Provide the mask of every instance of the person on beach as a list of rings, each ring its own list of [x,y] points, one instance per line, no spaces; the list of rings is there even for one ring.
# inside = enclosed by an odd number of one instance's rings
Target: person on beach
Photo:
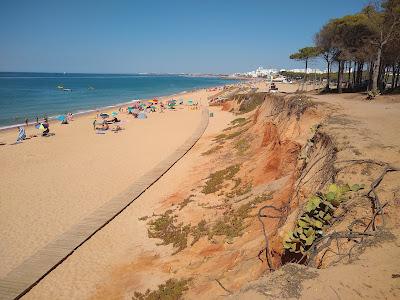
[[[97,121],[98,120],[94,119],[93,124],[93,129],[96,130],[96,127]]]
[[[36,124],[40,123],[39,122],[39,119],[37,115],[36,117]]]
[[[26,135],[25,130],[23,127],[18,126],[17,129],[18,127],[19,134],[18,132],[17,142],[19,142],[26,139]]]
[[[42,136],[48,136],[49,132],[49,125],[46,121],[44,124],[43,122],[43,127],[44,125],[45,129],[42,134]]]
[[[25,123],[27,127],[29,122],[28,118],[25,119],[25,120]]]
[[[109,127],[108,123],[104,120],[104,121],[100,123],[96,122],[95,130],[98,130],[105,131],[109,129]]]

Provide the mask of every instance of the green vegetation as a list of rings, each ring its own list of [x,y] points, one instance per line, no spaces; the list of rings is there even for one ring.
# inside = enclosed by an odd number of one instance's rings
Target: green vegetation
[[[240,125],[246,123],[246,118],[240,117],[242,118],[237,118],[230,122],[230,124],[234,126],[236,125]]]
[[[316,239],[322,236],[324,227],[330,224],[335,208],[339,206],[341,202],[345,200],[345,195],[350,191],[357,191],[365,187],[362,185],[355,184],[351,186],[347,185],[339,186],[331,183],[326,194],[317,194],[311,197],[307,202],[303,213],[299,219],[293,232],[289,232],[287,238],[283,241],[283,246],[286,251],[297,253],[306,254],[308,250],[312,245]]]
[[[264,102],[266,95],[265,93],[255,93],[247,95],[245,97],[240,99],[241,100],[239,109],[239,113],[243,114],[254,110]]]
[[[147,224],[149,225],[148,234],[149,238],[157,238],[162,240],[162,243],[157,245],[167,245],[171,244],[177,250],[172,254],[175,254],[181,251],[187,247],[189,238],[192,237],[191,247],[202,237],[208,235],[208,229],[206,225],[206,221],[202,220],[195,226],[187,225],[183,225],[183,223],[177,223],[176,219],[177,217],[176,215],[172,215],[172,211],[168,210],[163,214],[152,220]]]
[[[228,167],[222,170],[220,170],[211,174],[208,178],[205,185],[202,190],[202,193],[207,194],[214,193],[221,189],[222,185],[225,180],[231,180],[236,174],[240,169],[240,165],[236,164]]]
[[[346,87],[348,91],[369,90],[373,96],[385,90],[387,86],[393,91],[400,86],[400,1],[396,0],[382,0],[373,4],[366,5],[360,12],[339,18],[329,20],[315,36],[315,47],[305,47],[289,58],[301,59],[307,62],[307,58],[318,56],[322,57],[327,63],[327,83],[326,90],[330,90],[330,72],[333,64],[337,64],[338,68],[337,77],[337,90],[340,94]],[[346,86],[344,86],[346,72],[348,73]],[[302,55],[302,52],[311,53],[310,55]]]
[[[235,183],[235,187],[232,189],[233,190],[225,195],[229,198],[231,198],[241,196],[242,196],[250,192],[251,192],[252,188],[252,184],[250,183],[248,183],[241,187],[238,187],[238,184]]]
[[[208,234],[208,229],[206,225],[206,221],[204,220],[202,220],[197,224],[198,225],[191,228],[191,234],[193,238],[192,243],[191,241],[191,246],[193,246],[201,237],[209,235]]]
[[[272,198],[272,195],[262,195],[256,197],[252,200],[247,203],[242,205],[236,210],[232,209],[232,210],[226,212],[223,217],[218,220],[211,229],[208,235],[209,239],[212,239],[213,236],[226,236],[227,240],[232,240],[233,238],[238,237],[243,235],[243,231],[247,226],[244,220],[252,216],[250,214],[252,210],[256,205]]]
[[[209,155],[214,153],[223,148],[223,146],[222,145],[219,145],[215,146],[206,151],[201,154],[203,156]]]
[[[179,204],[179,210],[181,210],[185,207],[191,202],[192,202],[194,201],[190,199],[195,196],[192,194],[191,194],[180,203]]]
[[[247,130],[245,129],[241,129],[243,130],[240,130],[233,132],[229,134],[221,134],[215,137],[213,141],[220,143],[222,143],[226,140],[229,140],[234,138],[240,135]]]
[[[172,244],[174,248],[177,248],[177,250],[174,254],[186,248],[188,235],[191,229],[190,225],[183,226],[183,223],[176,224],[176,216],[173,216],[171,210],[167,210],[164,214],[160,216],[156,219],[149,222],[148,236],[151,238],[157,238],[163,241],[160,245],[167,245]]]
[[[238,118],[230,122],[231,126],[226,128],[222,131],[229,131],[236,128],[241,127],[251,122],[251,119],[242,118]]]
[[[216,136],[213,140],[213,141],[220,142],[224,141],[226,139],[227,135],[225,134],[220,134]]]
[[[172,214],[171,210],[166,211],[164,214],[157,216],[157,218],[148,222],[149,227],[148,232],[148,237],[161,239],[163,241],[158,245],[167,245],[171,244],[176,249],[175,254],[187,248],[189,238],[193,239],[190,244],[192,247],[201,238],[207,236],[210,240],[215,236],[226,236],[227,240],[231,240],[242,235],[244,230],[247,226],[245,223],[245,219],[249,218],[252,210],[258,204],[273,197],[270,195],[263,194],[255,198],[247,203],[240,206],[237,209],[233,209],[231,204],[225,203],[224,206],[228,209],[221,218],[220,218],[210,227],[205,220],[201,220],[196,226],[184,225],[176,222],[177,216]]]
[[[144,293],[134,292],[134,297],[133,295],[132,300],[161,300],[159,299],[168,300],[175,300],[182,299],[184,293],[189,289],[188,285],[193,280],[190,278],[188,279],[183,279],[179,280],[175,279],[171,279],[167,280],[164,284],[159,285],[157,290],[153,291],[148,290]]]
[[[319,48],[315,47],[306,47],[299,49],[299,51],[298,52],[291,55],[290,54],[290,59],[293,59],[306,62],[305,63],[305,70],[309,69],[308,68],[308,62],[312,59],[318,56],[320,52]],[[304,82],[306,82],[307,78],[307,72],[304,77]]]
[[[250,148],[250,144],[249,144],[248,140],[243,138],[244,139],[240,139],[234,146],[234,147],[238,152],[239,155],[244,155],[246,151]]]

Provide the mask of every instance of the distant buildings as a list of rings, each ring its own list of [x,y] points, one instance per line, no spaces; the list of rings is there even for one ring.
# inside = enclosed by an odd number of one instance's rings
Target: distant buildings
[[[263,78],[271,78],[272,76],[273,75],[278,73],[278,70],[276,69],[265,69],[261,67],[258,67],[255,71],[251,71],[242,73],[235,73],[231,75],[235,77],[240,77]]]
[[[323,74],[327,72],[326,70],[322,71],[323,70],[317,69],[307,68],[307,73],[312,74],[316,73],[317,74]],[[280,72],[285,72],[301,73],[305,73],[305,69],[291,69],[285,70],[287,69],[281,69]]]
[[[275,69],[265,69],[259,66],[256,70],[242,73],[235,73],[230,76],[235,77],[239,77],[260,78],[265,78],[269,80],[273,80],[277,77],[281,77],[278,75],[282,72],[284,72],[305,73],[305,69],[279,69],[281,70]],[[326,71],[322,71],[318,69],[307,68],[307,73],[313,74],[314,73],[321,74],[326,73]]]

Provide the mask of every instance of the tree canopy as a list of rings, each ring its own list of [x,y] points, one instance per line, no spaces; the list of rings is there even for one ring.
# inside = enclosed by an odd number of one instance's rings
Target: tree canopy
[[[343,16],[339,18],[328,20],[315,35],[314,40],[315,45],[303,48],[290,56],[290,58],[307,62],[312,58],[318,55],[327,62],[328,76],[327,88],[329,89],[329,73],[333,63],[338,65],[338,82],[337,88],[340,93],[343,85],[343,76],[346,66],[349,73],[347,85],[348,88],[357,88],[362,87],[370,89],[376,94],[379,89],[383,90],[389,77],[391,78],[391,89],[399,85],[400,61],[400,0],[383,0],[374,5],[369,4],[356,14]],[[364,79],[366,73],[368,77]]]

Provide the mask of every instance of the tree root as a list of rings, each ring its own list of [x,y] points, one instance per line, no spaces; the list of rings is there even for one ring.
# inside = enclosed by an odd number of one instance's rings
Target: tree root
[[[305,259],[307,255],[306,265],[313,266],[315,257],[324,249],[330,246],[333,239],[337,240],[345,238],[349,240],[353,240],[356,244],[363,242],[364,238],[374,236],[377,228],[375,223],[378,216],[380,216],[382,220],[382,227],[385,227],[385,220],[383,210],[389,202],[387,202],[382,205],[376,190],[386,174],[390,172],[400,171],[400,168],[394,167],[385,162],[367,159],[365,160],[351,160],[336,162],[339,163],[351,163],[336,170],[335,177],[337,176],[340,171],[355,164],[374,164],[383,167],[383,169],[379,176],[371,183],[370,188],[366,195],[371,200],[372,214],[370,222],[367,224],[363,221],[359,219],[354,220],[348,227],[349,231],[347,232],[336,232],[326,235],[315,241],[312,246],[302,259]],[[365,225],[363,232],[357,232],[353,231],[353,226],[357,224]],[[343,254],[337,253],[338,256],[347,256],[351,259],[351,253],[356,245],[353,245],[347,253]],[[319,263],[321,267],[323,259],[328,251],[328,248],[322,256]],[[317,246],[324,241],[321,247]],[[372,231],[368,231],[371,227]],[[360,238],[360,241],[356,240]]]
[[[295,259],[291,262],[303,263],[306,265],[315,266],[315,259],[321,251],[325,250],[319,262],[317,267],[321,267],[325,256],[328,252],[332,252],[340,257],[338,261],[342,260],[345,256],[351,258],[351,254],[354,248],[359,244],[367,237],[375,236],[376,226],[376,220],[379,215],[382,220],[382,227],[385,227],[385,222],[383,210],[387,205],[387,202],[382,205],[376,190],[384,178],[387,173],[391,172],[400,171],[400,168],[392,166],[385,162],[369,159],[361,160],[345,160],[336,162],[336,164],[341,164],[345,163],[345,165],[335,169],[332,178],[334,182],[339,173],[349,167],[358,164],[371,164],[383,167],[383,169],[379,176],[372,182],[366,196],[371,200],[372,214],[371,219],[368,224],[360,219],[354,220],[348,227],[349,231],[335,232],[325,235],[315,241],[309,250],[299,259]],[[287,217],[288,213],[288,208],[294,197],[298,197],[299,191],[304,184],[303,180],[315,165],[326,157],[329,153],[325,155],[321,156],[311,165],[307,167],[299,178],[291,196],[287,204],[281,208],[277,208],[271,205],[266,205],[260,208],[258,214],[258,219],[262,225],[265,242],[265,247],[257,253],[260,261],[265,262],[261,257],[265,250],[265,255],[270,271],[274,271],[270,258],[269,240],[266,231],[265,225],[262,218],[276,218],[281,220]],[[356,243],[350,249],[347,253],[340,253],[338,239],[345,239],[350,240]],[[281,213],[283,215],[270,215],[263,213],[263,210],[269,208]],[[353,227],[358,224],[366,226],[362,232],[353,231]],[[337,242],[338,253],[329,248],[333,240]]]
[[[221,282],[217,279],[215,279],[215,280],[221,288],[227,292],[227,293],[232,294],[233,294],[232,291],[231,291],[223,286]]]
[[[268,215],[261,213],[266,209],[272,209],[282,214],[282,213],[287,209],[288,205],[286,205],[280,208],[278,208],[272,205],[264,205],[264,206],[260,208],[257,215],[258,219],[262,226],[264,236],[265,246],[264,248],[260,250],[257,256],[260,261],[263,262],[265,261],[261,258],[261,256],[265,250],[265,257],[270,271],[274,271],[275,270],[272,265],[272,263],[269,256],[269,241],[264,222],[263,222],[262,218],[272,218],[279,219],[281,220],[287,216],[287,214],[281,215],[276,216]]]

